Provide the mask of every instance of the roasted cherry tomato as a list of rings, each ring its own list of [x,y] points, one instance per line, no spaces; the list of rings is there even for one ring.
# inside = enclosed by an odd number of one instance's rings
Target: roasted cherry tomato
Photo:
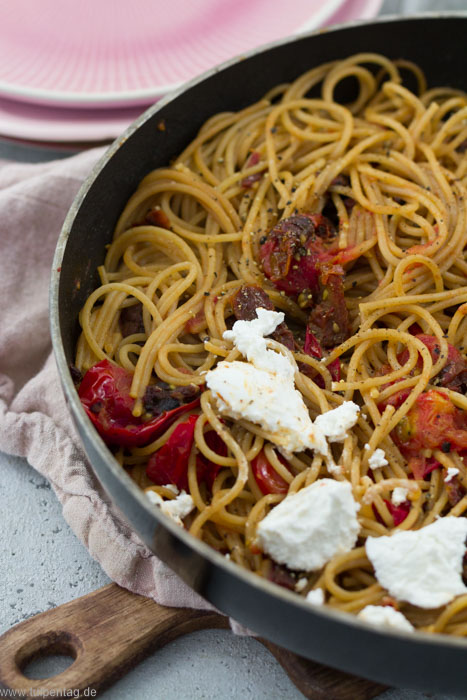
[[[404,521],[410,511],[410,502],[406,501],[397,506],[395,506],[391,501],[385,501],[389,511],[393,517],[394,523],[396,527]]]
[[[306,332],[304,348],[304,353],[316,359],[321,359],[323,356],[323,351],[319,342],[315,335],[310,331],[309,327],[307,327]]]
[[[394,430],[394,439],[404,452],[416,457],[422,449],[441,449],[444,443],[449,443],[450,449],[459,450],[467,450],[467,413],[455,407],[446,394],[440,391],[430,390],[419,395],[413,406]]]
[[[344,272],[342,265],[356,258],[359,254],[356,248],[350,248],[340,251],[336,246],[336,231],[331,221],[321,214],[305,214],[292,216],[279,222],[267,235],[260,248],[260,256],[264,273],[278,289],[294,297],[301,308],[310,308],[310,314],[308,323],[311,330],[323,347],[328,348],[340,344],[348,337],[350,330],[348,311],[345,303],[343,282]]]
[[[419,454],[425,449],[440,449],[444,452],[455,450],[461,453],[467,449],[467,413],[454,405],[446,394],[440,391],[432,390],[420,394],[412,407],[392,432],[392,436],[402,453],[409,460],[409,466],[416,479],[422,479],[435,469],[442,465],[434,458],[427,459]]]
[[[467,361],[456,347],[448,343],[448,349],[446,363],[436,378],[437,384],[440,386],[463,393],[467,390]],[[441,351],[441,347],[438,340],[435,336],[424,334],[416,334],[415,337],[419,339],[429,349],[433,363],[438,361]],[[398,360],[401,365],[405,364],[409,357],[409,350],[405,348],[398,356]],[[421,369],[423,365],[422,357],[419,355],[417,363],[417,367]]]
[[[146,471],[148,477],[155,483],[159,485],[174,484],[180,489],[188,489],[188,463],[194,440],[194,431],[198,416],[190,415],[186,421],[178,424],[165,444],[155,453],[150,458]],[[200,483],[205,482],[210,489],[221,467],[218,463],[214,463],[198,452],[196,459],[197,478]],[[221,456],[227,456],[227,448],[224,442],[214,430],[209,430],[203,435],[209,448]]]
[[[320,359],[324,357],[324,354],[321,345],[315,335],[310,330],[309,326],[307,325],[304,348],[304,353],[307,354],[316,359]],[[341,367],[339,358],[337,358],[327,366],[333,380],[334,381],[340,381],[341,377]],[[320,374],[319,376],[312,377],[321,388],[324,388],[324,382]]]
[[[386,499],[383,499],[385,504],[393,518],[394,524],[396,527],[404,521],[410,511],[410,502],[406,501],[402,503],[398,506],[396,506],[390,501]],[[384,525],[384,522],[373,503],[372,508],[374,513],[377,521]]]
[[[420,480],[424,479],[433,471],[441,467],[441,463],[433,457],[429,458],[425,458],[424,456],[417,456],[413,457],[410,457],[408,462],[409,466],[409,469],[412,473],[415,479]]]
[[[264,170],[250,175],[242,179],[241,184],[242,188],[247,189],[252,187],[254,183],[262,179]],[[260,162],[261,156],[260,152],[253,151],[250,155],[245,165],[245,168],[249,168],[255,166]]]
[[[187,420],[177,425],[165,444],[156,452],[152,455],[147,465],[146,474],[155,484],[160,485],[174,484],[180,489],[188,489],[188,463],[190,454],[194,440],[194,433],[196,422],[199,416],[195,415],[191,415]]]
[[[432,381],[442,387],[462,393],[467,392],[467,361],[453,345],[448,344],[447,362],[441,371]],[[433,363],[437,361],[441,352],[440,344],[435,336],[423,334],[419,332],[420,328],[417,324],[413,324],[410,329],[417,331],[414,335],[429,349]],[[393,394],[380,405],[383,410],[386,405],[392,405],[396,408],[400,407],[410,394],[411,389],[405,389]],[[398,354],[397,359],[401,365],[405,365],[409,357],[409,351],[407,348]],[[392,367],[388,364],[381,367],[380,372],[383,375],[392,372]],[[416,367],[421,370],[424,362],[419,354]],[[393,384],[397,383],[397,379]]]
[[[268,460],[263,449],[251,463],[252,471],[260,489],[264,495],[273,493],[278,494],[287,493],[289,485],[274,469]],[[287,462],[282,456],[278,455],[280,461],[286,466],[288,466]]]
[[[167,229],[171,229],[171,224],[170,220],[163,210],[157,207],[155,207],[148,211],[145,217],[145,223]]]
[[[292,575],[290,571],[284,566],[271,561],[267,574],[267,579],[272,582],[278,585],[293,591],[295,590],[296,580]]]
[[[318,293],[320,270],[318,264],[321,258],[326,252],[325,242],[333,241],[335,237],[335,231],[330,221],[320,214],[299,214],[280,221],[268,234],[265,242],[261,245],[260,254],[264,272],[277,288],[289,294],[296,295],[308,290],[312,295]]]
[[[200,453],[196,457],[197,471],[197,476],[200,483],[204,481],[211,490],[214,481],[222,467],[218,464],[213,462]],[[228,451],[225,443],[215,430],[209,430],[204,435],[205,442],[211,450],[220,456],[226,457]]]
[[[462,483],[457,476],[455,476],[448,481],[445,481],[445,485],[446,491],[448,495],[448,499],[451,506],[455,506],[466,494],[466,491]]]
[[[133,409],[135,401],[130,395],[130,391],[132,380],[132,374],[123,368],[105,359],[90,368],[84,376],[78,391],[83,407],[101,436],[107,444],[125,447],[142,446],[155,439],[169,427],[179,415],[194,408],[199,405],[199,398],[160,414],[146,421],[142,418],[133,416]]]

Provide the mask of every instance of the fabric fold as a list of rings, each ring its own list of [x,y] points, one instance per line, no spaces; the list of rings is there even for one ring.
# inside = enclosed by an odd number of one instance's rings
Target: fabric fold
[[[50,482],[62,506],[65,519],[77,536],[110,578],[129,590],[151,598],[162,605],[208,609],[213,607],[198,595],[150,551],[125,522],[103,491],[86,460],[65,403],[51,347],[48,316],[48,297],[50,273],[55,247],[64,218],[80,186],[104,150],[94,149],[70,158],[40,165],[0,164],[0,354],[0,451],[26,458],[30,465]]]

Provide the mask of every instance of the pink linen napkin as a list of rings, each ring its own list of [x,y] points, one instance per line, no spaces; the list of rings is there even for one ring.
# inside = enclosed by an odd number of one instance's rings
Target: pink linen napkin
[[[50,482],[63,508],[63,515],[71,528],[111,579],[131,591],[152,598],[161,605],[208,609],[213,608],[177,577],[168,567],[155,557],[123,521],[105,495],[87,463],[66,407],[51,347],[48,318],[48,288],[54,249],[65,216],[80,186],[103,150],[95,149],[68,159],[40,165],[0,164],[0,451],[23,457]],[[239,625],[234,631],[245,633]]]

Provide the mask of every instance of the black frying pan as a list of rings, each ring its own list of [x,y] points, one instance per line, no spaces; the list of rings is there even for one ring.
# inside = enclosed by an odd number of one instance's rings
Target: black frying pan
[[[146,498],[118,464],[89,421],[80,404],[68,370],[78,335],[78,312],[98,282],[96,267],[103,262],[105,249],[122,208],[145,174],[167,163],[185,147],[208,117],[220,111],[238,110],[255,101],[274,85],[294,79],[306,70],[321,63],[363,51],[381,52],[393,59],[404,58],[417,62],[425,71],[430,86],[443,85],[467,89],[467,13],[449,13],[399,19],[386,17],[376,22],[354,24],[276,43],[215,69],[149,109],[109,149],[81,189],[65,221],[54,260],[51,290],[51,315],[52,335],[58,366],[69,406],[90,462],[102,485],[146,544],[184,580],[219,609],[274,642],[310,659],[385,683],[424,690],[465,693],[467,643],[463,639],[420,634],[404,635],[392,631],[380,632],[339,611],[312,607],[296,595],[241,569],[170,521],[150,505]],[[163,118],[166,128],[162,131],[156,127]]]

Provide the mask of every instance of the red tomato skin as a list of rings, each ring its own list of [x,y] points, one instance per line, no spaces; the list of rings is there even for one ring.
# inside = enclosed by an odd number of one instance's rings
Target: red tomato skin
[[[383,499],[385,504],[393,518],[395,528],[404,521],[410,511],[410,502],[406,501],[402,503],[398,506],[396,506],[390,501],[386,499]],[[384,522],[374,504],[372,504],[372,508],[376,519],[379,523],[384,524]]]
[[[445,365],[437,377],[440,386],[456,391],[462,392],[463,387],[467,382],[467,362],[456,347],[448,343],[448,351]],[[422,342],[429,349],[433,363],[437,362],[439,358],[441,350],[440,344],[436,336],[419,333],[414,336]],[[401,365],[405,364],[409,357],[409,350],[405,348],[398,356],[398,360]],[[417,367],[421,370],[423,363],[420,354],[417,361]]]
[[[260,489],[264,495],[273,494],[283,494],[288,493],[289,485],[274,469],[267,459],[263,450],[251,462],[253,474]],[[280,461],[287,467],[285,459],[279,456]]]
[[[160,485],[174,484],[180,489],[188,490],[188,463],[190,454],[194,441],[194,433],[196,422],[199,416],[195,415],[191,415],[186,421],[178,424],[164,445],[155,453],[151,456],[146,469],[146,474],[155,484]]]
[[[462,454],[467,448],[467,413],[455,406],[444,392],[434,390],[430,390],[419,395],[412,407],[391,434],[402,453],[409,460],[409,466],[416,479],[422,479],[441,464],[434,458],[427,459],[421,455],[422,450],[427,449],[436,450],[448,445],[448,450],[456,450]]]
[[[267,235],[260,248],[260,259],[265,274],[278,289],[296,298],[301,308],[311,308],[308,323],[322,346],[326,348],[334,347],[342,342],[348,337],[350,330],[349,317],[344,295],[343,278],[345,273],[342,265],[355,259],[360,255],[356,246],[341,250],[337,249],[336,230],[331,221],[321,214],[302,213],[291,216],[278,222]]]
[[[415,479],[419,480],[423,480],[433,471],[441,467],[441,463],[434,458],[426,458],[422,456],[420,457],[411,457],[409,460],[409,468],[413,475]]]
[[[194,442],[194,432],[198,415],[190,415],[187,420],[177,426],[165,444],[155,453],[151,456],[146,469],[147,476],[158,485],[174,484],[180,489],[188,490],[188,466],[189,458]],[[211,490],[221,466],[207,459],[199,452],[196,456],[197,479],[199,483],[204,481]],[[204,437],[207,444],[212,450],[221,456],[227,456],[227,448],[224,442],[214,430],[208,430]]]
[[[308,288],[312,293],[318,292],[320,271],[318,265],[322,255],[326,253],[325,241],[333,238],[334,234],[332,225],[322,214],[299,214],[280,221],[269,234],[266,242],[261,245],[260,255],[265,273],[278,289],[292,295],[298,294]]]
[[[204,481],[211,490],[215,479],[222,467],[208,459],[202,454],[198,454],[196,460],[198,481],[200,482]],[[227,447],[225,443],[215,430],[209,430],[204,435],[205,442],[211,450],[220,456],[226,457],[228,452]]]
[[[462,393],[465,392],[467,385],[467,360],[463,358],[459,350],[451,344],[448,344],[448,353],[446,363],[441,371],[436,377],[436,381],[439,386],[445,388]],[[429,350],[434,364],[438,360],[440,353],[440,345],[438,339],[434,336],[421,333],[421,330],[418,324],[414,324],[408,329],[414,336],[424,343]],[[396,409],[400,407],[410,394],[410,389],[406,389],[395,393],[388,398],[384,403],[380,403],[383,410],[386,405],[393,405]],[[409,351],[407,348],[398,354],[397,358],[400,364],[405,365],[409,357]],[[380,376],[392,372],[391,365],[387,364],[381,367],[379,371]],[[416,367],[421,370],[423,366],[422,356],[418,355]],[[394,384],[402,380],[397,380],[391,384]],[[383,388],[390,385],[386,384]]]
[[[140,418],[133,416],[132,412],[135,401],[130,395],[130,391],[132,380],[132,374],[123,368],[105,359],[91,367],[84,376],[78,391],[81,402],[87,414],[106,444],[125,447],[143,446],[155,439],[169,427],[179,415],[195,408],[199,405],[199,397],[191,402],[165,412],[145,422]]]
[[[306,331],[305,342],[303,350],[305,354],[307,354],[316,359],[320,359],[324,357],[324,354],[321,345],[316,337],[307,325]],[[341,368],[340,359],[337,358],[327,366],[333,381],[340,381],[341,377]],[[320,375],[314,374],[312,377],[317,385],[324,389],[324,381]]]
[[[274,583],[289,590],[295,590],[296,580],[291,574],[291,572],[284,566],[278,564],[274,562],[271,562],[271,566],[267,577],[269,581]]]

